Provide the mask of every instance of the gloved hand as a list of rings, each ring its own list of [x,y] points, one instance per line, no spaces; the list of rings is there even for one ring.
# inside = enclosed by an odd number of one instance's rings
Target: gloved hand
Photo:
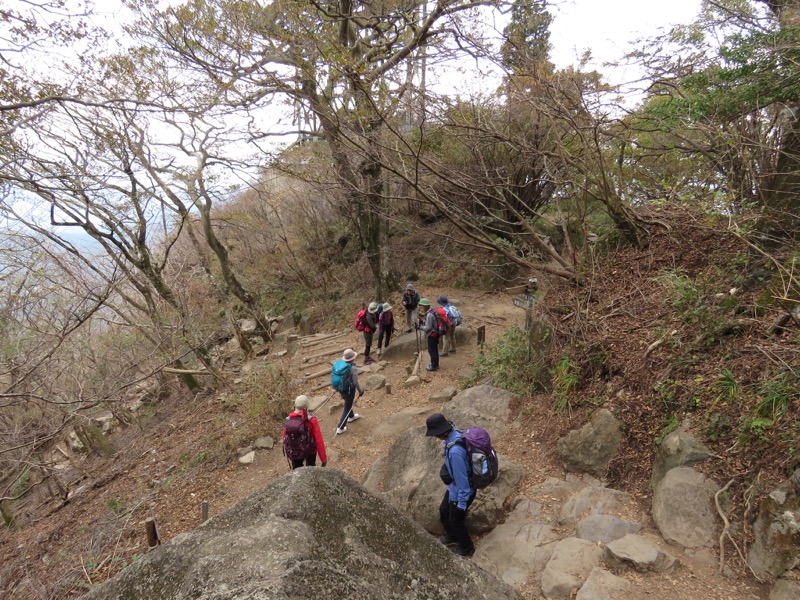
[[[326,467],[327,463],[327,461],[323,461],[321,464],[322,467]]]
[[[466,516],[466,508],[460,508],[457,506],[454,510],[454,520],[460,522],[465,520]]]

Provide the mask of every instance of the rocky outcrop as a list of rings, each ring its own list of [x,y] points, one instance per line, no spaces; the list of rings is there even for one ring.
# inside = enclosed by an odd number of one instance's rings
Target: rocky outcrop
[[[714,496],[719,488],[715,483],[690,467],[678,467],[668,471],[655,490],[653,501],[653,519],[662,536],[667,542],[688,548],[709,547],[717,543],[718,517],[714,508]]]
[[[593,414],[588,423],[579,430],[573,430],[557,442],[557,453],[566,470],[576,472],[584,472],[597,476],[602,476],[618,449],[622,436],[619,423],[610,411],[606,409],[600,409]]]
[[[88,592],[86,599],[150,598],[243,600],[256,598],[338,600],[342,598],[383,599],[521,598],[518,593],[468,561],[454,555],[410,519],[406,518],[336,469],[298,469],[280,478],[241,503],[190,532],[181,535],[142,558],[114,578]]]
[[[668,471],[673,468],[681,466],[688,466],[702,462],[708,459],[710,455],[709,450],[682,427],[681,427],[665,436],[658,448],[655,455],[651,478],[651,485],[654,490]]]
[[[747,562],[754,572],[762,576],[779,577],[794,566],[800,556],[800,497],[793,482],[800,478],[797,470],[791,479],[773,489],[758,502],[755,520],[752,526],[753,542],[748,549]]]

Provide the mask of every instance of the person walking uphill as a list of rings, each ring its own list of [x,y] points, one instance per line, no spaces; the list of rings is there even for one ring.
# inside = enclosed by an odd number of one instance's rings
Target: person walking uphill
[[[430,301],[426,298],[422,298],[419,302],[419,311],[424,314],[424,320],[420,328],[426,336],[428,352],[430,356],[431,361],[426,368],[427,371],[437,371],[439,367],[438,338],[438,326],[434,310],[430,305]]]
[[[364,357],[364,365],[372,364],[375,361],[370,357],[371,349],[374,333],[378,328],[378,303],[373,301],[369,305],[364,316],[364,323],[365,327],[363,330],[365,344]]]
[[[442,307],[449,321],[450,326],[446,334],[440,338],[441,346],[441,351],[440,356],[446,356],[450,353],[456,353],[456,342],[455,331],[457,326],[461,325],[462,321],[461,315],[457,308],[451,303],[445,295],[440,295],[437,299],[437,303]]]
[[[469,479],[470,468],[467,450],[461,434],[441,413],[434,413],[426,419],[426,436],[439,438],[443,442],[445,463],[440,474],[447,488],[439,508],[440,520],[446,533],[438,540],[445,545],[451,546],[454,553],[466,557],[474,555],[475,547],[466,525],[467,512],[476,495],[476,491],[471,485]]]
[[[408,283],[402,297],[401,302],[405,310],[406,322],[406,333],[411,332],[417,322],[417,308],[420,301],[420,296],[411,283]]]
[[[284,452],[293,470],[303,466],[315,466],[318,454],[321,461],[321,466],[325,467],[327,463],[327,456],[324,441],[319,423],[315,416],[309,416],[308,411],[310,407],[310,399],[304,395],[296,396],[294,404],[295,410],[288,415],[282,431],[282,437]]]
[[[360,415],[352,410],[355,402],[355,392],[359,391],[359,397],[364,394],[364,390],[360,385],[358,379],[358,369],[354,362],[358,353],[349,348],[344,351],[342,358],[333,364],[331,386],[339,392],[344,401],[344,408],[336,430],[336,435],[346,432],[347,424],[359,419]]]
[[[391,304],[385,303],[383,309],[378,318],[378,326],[379,332],[377,346],[377,350],[378,358],[380,359],[382,351],[382,344],[384,348],[388,348],[394,329],[394,317]]]

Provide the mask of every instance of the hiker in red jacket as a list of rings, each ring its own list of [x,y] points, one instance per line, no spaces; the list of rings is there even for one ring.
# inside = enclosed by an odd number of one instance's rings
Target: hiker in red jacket
[[[316,459],[318,454],[321,461],[321,466],[325,467],[327,463],[327,458],[324,441],[319,423],[314,415],[309,416],[310,400],[306,395],[300,395],[295,400],[295,410],[289,414],[284,424],[282,435],[284,451],[293,469],[304,466],[316,466]],[[287,430],[290,432],[287,438]]]

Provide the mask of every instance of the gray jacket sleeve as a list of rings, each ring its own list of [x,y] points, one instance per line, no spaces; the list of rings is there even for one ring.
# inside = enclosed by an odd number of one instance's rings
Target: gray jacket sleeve
[[[359,394],[363,394],[364,390],[361,386],[358,379],[358,368],[354,363],[351,367],[351,377],[352,385],[358,390]]]
[[[431,310],[426,313],[425,322],[423,329],[424,333],[428,336],[435,331],[439,331],[436,323],[436,319],[432,310]]]

